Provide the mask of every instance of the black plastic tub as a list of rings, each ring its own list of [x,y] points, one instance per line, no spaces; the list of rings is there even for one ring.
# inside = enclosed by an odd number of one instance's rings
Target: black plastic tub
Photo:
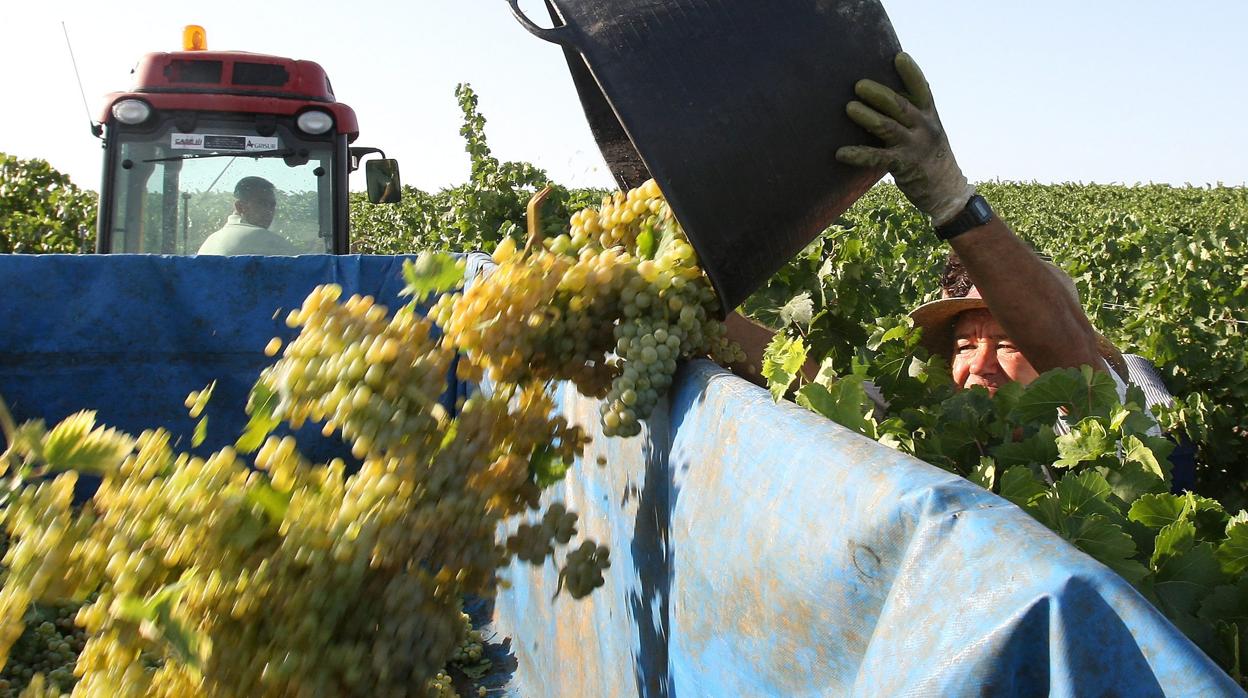
[[[737,306],[863,194],[884,173],[848,167],[835,161],[834,152],[845,144],[879,144],[844,115],[856,80],[866,77],[900,88],[891,62],[901,48],[882,5],[876,0],[546,0],[555,27],[541,27],[526,17],[515,0],[508,0],[517,19],[534,35],[564,47],[570,70],[594,136],[620,187],[632,188],[653,175],[690,238],[727,311]]]

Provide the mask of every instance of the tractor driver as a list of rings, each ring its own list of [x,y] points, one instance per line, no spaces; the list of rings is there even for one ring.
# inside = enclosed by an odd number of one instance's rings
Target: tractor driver
[[[249,176],[239,180],[234,189],[234,210],[223,227],[209,236],[199,248],[198,255],[294,255],[299,253],[291,243],[268,229],[274,218],[276,207],[275,187],[263,177]]]

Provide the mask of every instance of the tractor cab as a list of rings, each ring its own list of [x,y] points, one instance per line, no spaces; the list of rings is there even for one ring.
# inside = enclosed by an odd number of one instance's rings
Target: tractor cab
[[[135,69],[135,84],[129,92],[109,94],[100,120],[105,152],[96,248],[100,253],[215,254],[344,254],[350,251],[348,212],[348,177],[371,152],[382,155],[365,163],[370,202],[396,203],[401,195],[397,161],[385,159],[380,149],[351,147],[359,132],[354,110],[336,100],[324,70],[314,62],[240,52],[207,52],[202,28],[188,27],[184,36],[184,51],[146,54]]]

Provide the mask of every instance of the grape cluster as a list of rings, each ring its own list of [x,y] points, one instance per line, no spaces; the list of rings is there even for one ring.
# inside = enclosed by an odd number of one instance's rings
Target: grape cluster
[[[25,618],[26,628],[9,651],[9,660],[0,674],[0,698],[17,698],[36,674],[43,674],[46,685],[60,693],[70,693],[76,681],[73,671],[79,653],[86,641],[86,633],[73,622],[79,605],[71,603],[57,603],[49,605],[35,605],[30,607]]]
[[[522,561],[539,564],[554,552],[554,544],[566,545],[576,533],[577,514],[568,511],[561,503],[556,502],[549,506],[541,521],[536,524],[521,523],[507,540],[506,545],[507,549]]]
[[[560,573],[560,581],[573,598],[579,599],[588,595],[596,588],[604,584],[603,572],[609,565],[609,549],[592,541],[587,540],[578,548],[567,553],[564,569]]]
[[[262,372],[248,406],[253,421],[237,444],[202,458],[174,451],[169,433],[159,429],[133,437],[94,425],[94,414],[81,412],[49,430],[31,424],[0,458],[0,467],[41,467],[56,477],[34,479],[15,490],[2,520],[12,542],[3,559],[8,571],[0,596],[0,661],[24,681],[46,670],[45,689],[58,690],[71,649],[77,653],[75,693],[104,696],[366,695],[371,696],[454,695],[446,664],[481,660],[481,639],[464,620],[460,600],[467,594],[490,597],[513,559],[540,565],[577,536],[577,515],[556,502],[531,524],[521,517],[540,510],[541,489],[559,478],[589,442],[582,429],[556,413],[548,382],[569,379],[585,394],[603,398],[602,422],[606,435],[633,435],[670,386],[679,358],[708,354],[729,361],[740,351],[725,341],[714,292],[654,182],[574,215],[567,232],[524,251],[506,240],[495,252],[498,269],[463,293],[443,294],[426,319],[408,305],[393,312],[366,296],[344,296],[338,285],[319,286],[285,320],[299,334],[287,344],[275,339],[264,350],[277,360]],[[564,556],[559,585],[580,599],[602,584],[609,550],[587,539]],[[271,434],[282,423],[294,429],[311,422],[344,441],[361,464],[352,472],[342,460],[312,464],[293,437]],[[42,651],[28,650],[24,632],[43,637],[45,623],[30,616],[34,604],[86,598],[68,627],[65,615],[49,621],[67,642],[48,635]],[[491,384],[447,410],[440,401],[452,364],[463,379]],[[101,474],[101,485],[84,508],[73,504],[76,467]],[[188,397],[187,407],[199,416],[212,391],[212,385]]]
[[[723,363],[743,360],[741,349],[727,340],[725,325],[717,319],[718,300],[693,250],[653,179],[635,189],[605,198],[600,209],[585,209],[571,217],[569,233],[544,241],[542,247],[525,253],[507,239],[493,253],[498,268],[463,294],[443,296],[430,313],[454,344],[468,353],[478,371],[465,370],[464,377],[472,380],[484,374],[496,381],[570,380],[587,396],[603,398],[600,421],[606,436],[631,436],[640,432],[640,425],[670,388],[680,358],[709,354]]]
[[[484,642],[481,632],[472,628],[469,614],[460,612],[464,627],[464,639],[454,650],[449,660],[452,664],[463,665],[474,665],[483,661],[484,655]]]

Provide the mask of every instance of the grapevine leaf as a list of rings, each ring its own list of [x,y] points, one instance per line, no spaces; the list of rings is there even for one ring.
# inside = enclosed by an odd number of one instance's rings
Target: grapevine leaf
[[[1199,616],[1208,620],[1221,620],[1237,622],[1243,625],[1248,625],[1248,576],[1241,576],[1232,584],[1227,584],[1217,587],[1205,598],[1198,613]]]
[[[1073,369],[1061,369],[1044,373],[1027,386],[1010,416],[1012,420],[1020,423],[1045,422],[1055,419],[1060,408],[1068,408],[1077,400],[1080,393],[1081,383],[1079,372]]]
[[[156,620],[156,603],[138,597],[124,594],[117,597],[113,602],[110,610],[117,618],[136,623]]]
[[[1113,407],[1116,413],[1120,409],[1124,414],[1115,416],[1118,424],[1115,428],[1120,434],[1144,436],[1156,426],[1154,419],[1138,406],[1147,404],[1147,400],[1139,386],[1129,385],[1127,396],[1127,404]],[[1158,453],[1163,457],[1168,454],[1168,450],[1165,454]],[[1166,440],[1162,439],[1168,443],[1173,443]]]
[[[1164,527],[1158,531],[1154,545],[1154,551],[1150,563],[1155,569],[1168,558],[1181,555],[1192,549],[1195,544],[1195,525],[1185,520],[1178,520]]]
[[[1067,474],[1055,487],[1055,492],[1063,513],[1073,516],[1086,516],[1095,514],[1113,520],[1121,517],[1121,512],[1108,500],[1113,491],[1108,482],[1100,474],[1092,469],[1078,473]]]
[[[1093,462],[1107,455],[1116,453],[1117,445],[1116,439],[1108,432],[1100,419],[1095,417],[1090,417],[1083,420],[1067,434],[1057,437],[1057,446],[1060,458],[1053,463],[1057,467],[1073,467],[1083,462]]]
[[[172,648],[182,662],[193,668],[200,669],[199,651],[201,640],[199,636],[191,631],[181,622],[171,617],[164,617],[157,624],[163,638]]]
[[[815,382],[802,387],[797,394],[797,403],[833,421],[857,432],[874,438],[875,432],[870,416],[873,407],[873,403],[863,387],[861,379],[854,376],[848,376],[837,381],[829,388]]]
[[[1006,421],[1018,403],[1026,388],[1020,383],[1013,381],[999,387],[993,399],[995,411],[999,419]],[[1042,431],[1046,427],[1052,432],[1052,420],[1047,419],[1040,422]],[[1050,433],[1048,437],[1049,443],[1053,441],[1054,436]],[[1056,458],[1056,452],[1052,458]]]
[[[790,324],[808,325],[813,317],[814,307],[810,292],[806,291],[790,299],[780,310],[780,320],[786,326]]]
[[[20,478],[28,476],[32,467],[32,463],[43,460],[43,440],[47,433],[46,427],[43,420],[30,420],[14,428],[13,435],[4,434],[10,441],[9,447],[3,456],[24,456],[20,463],[4,463],[0,471],[7,475],[11,467],[16,469],[15,475]]]
[[[1241,575],[1248,567],[1248,523],[1241,521],[1228,526],[1226,530],[1226,540],[1217,547],[1216,555],[1223,571],[1230,575]]]
[[[193,573],[184,573],[183,577],[174,583],[164,585],[148,598],[149,601],[158,606],[171,606],[178,602],[194,577]]]
[[[834,363],[831,359],[825,358],[821,363],[814,382],[829,388],[839,379],[839,374]]]
[[[1133,559],[1137,549],[1132,538],[1117,525],[1099,515],[1094,515],[1076,519],[1072,518],[1065,521],[1061,533],[1074,545],[1110,568],[1134,585],[1138,585],[1148,574],[1148,569]]]
[[[1230,517],[1220,503],[1216,500],[1200,496],[1188,491],[1185,495],[1192,519],[1196,526],[1198,540],[1218,544],[1226,538]]]
[[[806,359],[807,349],[801,337],[789,338],[778,332],[765,349],[762,368],[763,377],[767,379],[770,391],[777,402],[785,395]]]
[[[235,449],[240,453],[247,454],[256,451],[279,424],[280,420],[274,416],[279,396],[262,380],[254,384],[248,399],[247,410],[250,416],[243,433],[235,443]]]
[[[1028,509],[1045,496],[1048,491],[1045,487],[1035,476],[1029,468],[1021,466],[1014,466],[1005,471],[1001,478],[1000,495],[1006,499],[1023,508]]]
[[[544,489],[562,480],[570,468],[570,464],[562,459],[549,445],[536,449],[530,460],[530,469],[535,475],[537,484]]]
[[[246,499],[262,509],[270,518],[274,522],[279,522],[283,520],[288,509],[292,497],[291,493],[284,493],[278,491],[268,484],[261,483],[246,490]]]
[[[1132,504],[1128,514],[1129,519],[1143,524],[1151,528],[1161,529],[1183,518],[1186,510],[1186,502],[1184,498],[1167,493],[1143,495]]]
[[[1086,365],[1080,368],[1084,392],[1072,406],[1070,412],[1072,418],[1081,420],[1089,416],[1108,417],[1114,406],[1120,404],[1118,393],[1117,384],[1107,371],[1096,371]]]
[[[1143,434],[1138,437],[1141,441],[1153,454],[1164,474],[1164,477],[1168,480],[1170,476],[1171,465],[1169,459],[1176,447],[1176,443],[1166,437]]]
[[[1208,543],[1200,543],[1183,552],[1163,559],[1157,569],[1154,577],[1153,590],[1166,607],[1192,616],[1197,613],[1203,600],[1219,585],[1224,583],[1225,579],[1214,554],[1213,546]]]
[[[1148,471],[1155,474],[1160,478],[1164,479],[1167,475],[1152,450],[1135,436],[1129,436],[1124,440],[1125,457],[1126,461],[1140,464]]]
[[[992,458],[985,456],[980,458],[980,462],[970,473],[967,477],[968,480],[991,492],[994,488],[998,471],[998,466]]]
[[[95,426],[95,411],[81,411],[70,416],[52,428],[44,438],[41,451],[42,458],[53,471],[68,470],[101,474],[118,465],[132,451],[134,442],[126,435],[114,429]]]
[[[188,578],[183,578],[177,582],[160,587],[157,591],[145,597],[140,597],[127,594],[122,594],[118,596],[110,607],[110,612],[120,619],[136,623],[144,621],[155,621],[159,619],[162,609],[177,603],[188,585]]]
[[[200,446],[205,441],[207,434],[208,417],[204,415],[197,423],[192,434],[191,443],[192,448]]]
[[[1112,432],[1121,433],[1124,425],[1131,414],[1131,410],[1121,405],[1115,405],[1111,411],[1109,427]]]
[[[404,260],[403,273],[407,284],[402,294],[412,296],[419,301],[431,294],[444,292],[456,288],[463,278],[463,263],[450,254],[424,251],[414,260]]]
[[[979,386],[960,391],[940,403],[942,427],[936,436],[948,453],[967,444],[982,444],[990,440],[989,426],[994,420],[994,415],[992,401],[986,390]]]
[[[1029,384],[1011,414],[1011,419],[1020,423],[1043,422],[1054,418],[1059,409],[1065,409],[1070,421],[1080,421],[1089,416],[1101,416],[1108,417],[1113,405],[1118,404],[1117,389],[1113,379],[1103,372],[1074,369],[1057,369],[1043,374]]]
[[[869,339],[866,345],[868,349],[875,351],[888,342],[906,338],[912,329],[909,324],[901,323],[903,324],[885,325],[877,328]]]
[[[1146,470],[1137,463],[1126,462],[1116,467],[1101,467],[1096,469],[1106,480],[1110,485],[1115,496],[1126,505],[1130,506],[1141,497],[1147,494],[1167,494],[1168,488],[1165,482]]]
[[[1051,425],[1043,425],[1037,433],[1021,441],[1004,443],[992,448],[992,456],[1004,467],[1031,465],[1048,465],[1058,459],[1058,451],[1055,440],[1055,435]]]

